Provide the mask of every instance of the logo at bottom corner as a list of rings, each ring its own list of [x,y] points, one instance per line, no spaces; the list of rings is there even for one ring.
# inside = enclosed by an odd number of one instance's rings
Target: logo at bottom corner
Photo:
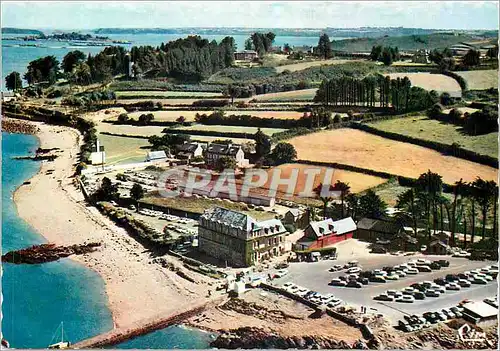
[[[480,332],[471,327],[467,324],[463,324],[458,330],[458,337],[460,341],[465,342],[473,342],[471,343],[480,342],[484,342],[486,339],[486,335],[484,332]]]

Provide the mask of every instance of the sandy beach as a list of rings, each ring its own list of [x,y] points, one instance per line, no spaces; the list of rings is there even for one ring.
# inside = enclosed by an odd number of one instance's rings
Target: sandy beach
[[[126,328],[163,318],[181,309],[204,302],[208,287],[206,277],[189,272],[197,281],[197,284],[189,282],[171,271],[151,262],[153,258],[149,252],[127,234],[125,230],[116,226],[93,207],[87,206],[82,194],[75,185],[74,171],[81,137],[75,129],[36,123],[40,130],[38,134],[42,148],[59,148],[58,157],[52,162],[42,162],[40,172],[30,180],[30,184],[22,185],[13,195],[20,217],[25,220],[49,242],[60,245],[81,244],[85,242],[98,241],[102,243],[101,248],[93,253],[71,258],[94,270],[103,278],[115,328]],[[47,174],[47,170],[53,170],[52,174]]]

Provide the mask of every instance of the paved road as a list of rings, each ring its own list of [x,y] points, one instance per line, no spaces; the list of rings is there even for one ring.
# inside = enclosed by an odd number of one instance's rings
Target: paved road
[[[399,280],[385,283],[371,283],[359,289],[354,288],[336,287],[327,285],[331,279],[346,274],[342,272],[331,273],[327,270],[335,264],[345,264],[349,259],[334,261],[323,261],[312,263],[303,262],[290,264],[288,275],[273,282],[280,284],[291,282],[324,294],[331,293],[350,304],[358,306],[365,306],[376,310],[395,323],[406,314],[421,314],[427,311],[434,311],[453,306],[465,298],[479,300],[496,295],[497,291],[497,285],[495,281],[485,285],[473,285],[469,288],[464,288],[459,291],[449,291],[437,298],[428,297],[424,300],[418,300],[414,303],[379,302],[372,298],[389,289],[399,290],[414,283],[439,278],[451,273],[457,273],[482,267],[494,263],[485,261],[471,261],[467,259],[438,256],[425,256],[428,260],[446,259],[450,261],[450,266],[430,273],[420,273],[414,276],[408,276]],[[371,255],[367,257],[361,257],[357,259],[363,270],[370,270],[403,263],[412,259],[414,257],[386,255]]]

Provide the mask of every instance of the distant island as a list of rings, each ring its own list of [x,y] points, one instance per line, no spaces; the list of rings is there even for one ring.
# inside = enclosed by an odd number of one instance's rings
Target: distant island
[[[44,33],[38,30],[30,29],[17,28],[7,27],[3,27],[2,30],[2,34],[11,34],[30,35],[44,35]]]
[[[349,28],[257,28],[231,27],[211,28],[193,27],[188,28],[99,28],[92,31],[96,34],[181,34],[187,35],[195,33],[199,35],[249,35],[255,32],[266,32],[270,31],[279,36],[287,36],[310,37],[318,36],[325,33],[332,37],[371,38],[378,38],[388,36],[394,37],[416,35],[427,35],[446,32],[451,33],[473,34],[491,37],[495,37],[497,32],[489,30],[454,30],[432,29],[416,28],[394,27],[371,27]]]

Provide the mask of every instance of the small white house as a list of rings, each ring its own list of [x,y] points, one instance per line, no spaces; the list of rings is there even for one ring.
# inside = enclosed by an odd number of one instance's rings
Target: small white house
[[[163,161],[167,160],[167,156],[165,152],[166,151],[151,151],[147,153],[146,160],[148,162],[152,162]]]
[[[92,151],[90,156],[90,160],[92,165],[101,165],[105,163],[106,162],[105,155],[104,146],[100,145],[100,141],[97,139],[95,144],[93,146]]]

